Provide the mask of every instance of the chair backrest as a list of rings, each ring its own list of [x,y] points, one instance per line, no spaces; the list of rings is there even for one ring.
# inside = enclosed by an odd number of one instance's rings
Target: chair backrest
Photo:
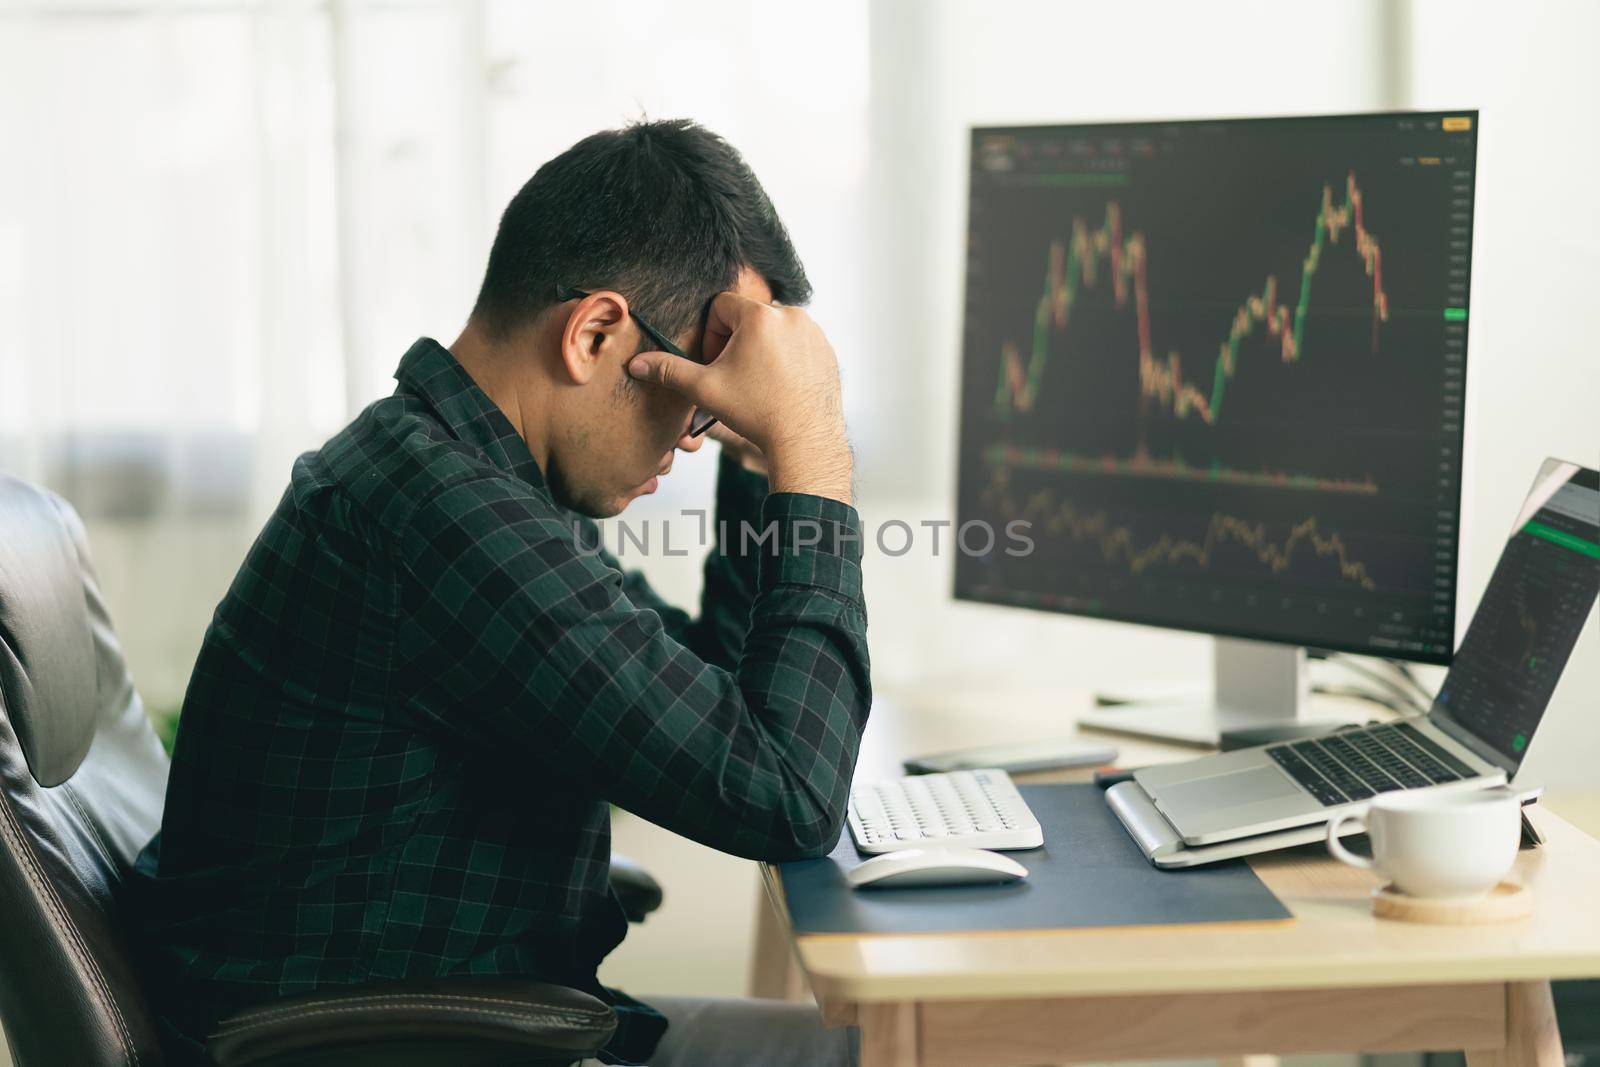
[[[70,1064],[80,1067],[159,1067],[164,1058],[115,904],[116,888],[159,825],[167,772],[167,760],[135,692],[90,563],[82,523],[64,500],[17,479],[0,474],[0,1015],[18,1067]]]

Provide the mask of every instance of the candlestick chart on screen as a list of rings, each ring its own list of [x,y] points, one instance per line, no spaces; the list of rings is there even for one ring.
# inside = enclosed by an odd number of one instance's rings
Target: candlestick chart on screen
[[[1451,642],[1475,142],[1457,121],[1372,116],[1357,120],[1280,120],[974,130],[972,147],[963,349],[958,509],[964,520],[1026,518],[1038,527],[1036,558],[1021,562],[993,556],[957,562],[957,594],[1082,612],[1216,630],[1211,618],[1225,604],[1243,634],[1284,624],[1327,626],[1330,647],[1384,648],[1447,658]]]

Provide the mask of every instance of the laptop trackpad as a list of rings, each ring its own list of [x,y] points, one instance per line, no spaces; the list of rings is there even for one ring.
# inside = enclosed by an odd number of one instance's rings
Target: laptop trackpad
[[[1275,767],[1256,767],[1217,775],[1190,782],[1169,786],[1161,790],[1161,801],[1175,811],[1196,814],[1263,801],[1300,795],[1299,787]]]

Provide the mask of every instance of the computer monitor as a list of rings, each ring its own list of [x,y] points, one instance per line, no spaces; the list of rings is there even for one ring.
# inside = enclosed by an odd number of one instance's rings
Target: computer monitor
[[[1217,635],[1216,698],[1204,706],[1104,710],[1092,725],[1204,742],[1229,725],[1296,719],[1302,712],[1306,646],[1446,665],[1454,639],[1477,112],[1453,112],[993,128],[972,130],[957,503],[958,525],[1026,522],[1031,548],[1002,533],[989,551],[956,553],[956,597]],[[972,533],[962,546],[989,543]]]

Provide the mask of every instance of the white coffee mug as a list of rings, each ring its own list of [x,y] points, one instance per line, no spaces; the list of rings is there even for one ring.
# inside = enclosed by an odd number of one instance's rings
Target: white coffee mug
[[[1326,838],[1330,854],[1346,864],[1375,871],[1408,896],[1433,899],[1473,899],[1482,896],[1500,882],[1515,862],[1520,840],[1520,804],[1515,794],[1503,789],[1444,792],[1410,791],[1380,794],[1372,800],[1365,814],[1347,813],[1330,821]],[[1372,860],[1351,853],[1339,840],[1341,832],[1351,821],[1360,824],[1372,840]]]

